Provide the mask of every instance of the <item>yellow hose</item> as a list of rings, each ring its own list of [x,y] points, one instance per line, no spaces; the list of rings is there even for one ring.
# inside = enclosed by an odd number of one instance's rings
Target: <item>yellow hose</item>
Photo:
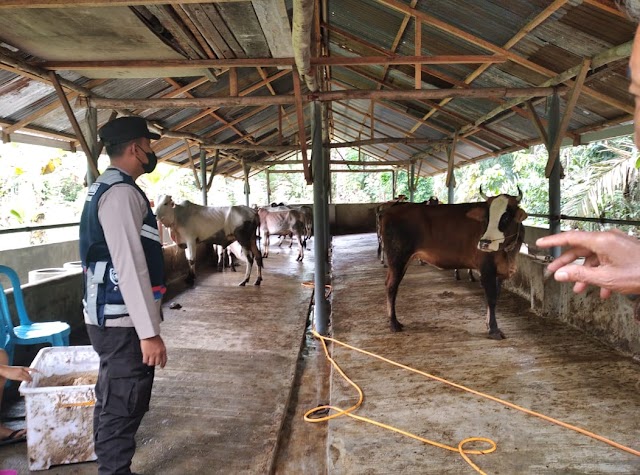
[[[359,395],[359,401],[348,409],[343,409],[328,405],[319,406],[306,412],[303,419],[307,422],[315,423],[325,421],[342,416],[346,416],[381,427],[434,446],[459,453],[464,460],[479,473],[486,475],[478,466],[471,461],[468,455],[488,454],[495,451],[497,447],[496,443],[491,439],[476,437],[464,439],[455,447],[450,446],[426,439],[394,427],[366,418],[352,414],[362,403],[364,398],[363,393],[359,386],[348,378],[341,368],[329,354],[326,343],[328,341],[381,360],[393,365],[479,396],[499,403],[509,407],[577,432],[605,443],[633,455],[640,456],[640,451],[627,447],[597,434],[525,408],[501,399],[472,389],[436,376],[393,361],[373,353],[352,346],[335,339],[322,336],[312,329],[312,334],[321,341],[326,357],[347,382],[355,388]],[[464,449],[465,445],[472,442],[483,442],[489,444],[490,448],[482,450],[474,450]],[[312,417],[313,413],[330,411],[331,409],[336,413],[325,416]]]

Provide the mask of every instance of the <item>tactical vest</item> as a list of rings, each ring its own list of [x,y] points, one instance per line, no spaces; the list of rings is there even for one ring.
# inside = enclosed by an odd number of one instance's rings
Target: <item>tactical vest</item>
[[[128,312],[118,284],[118,276],[108,249],[103,229],[98,218],[98,204],[101,196],[114,185],[124,183],[134,187],[141,195],[147,204],[147,214],[144,220],[140,234],[141,242],[149,272],[154,298],[159,301],[165,292],[164,266],[162,246],[157,227],[157,223],[146,195],[135,183],[132,177],[114,168],[108,168],[89,189],[83,210],[80,225],[80,254],[84,275],[84,297],[83,302],[86,314],[93,325],[105,326],[105,320],[127,316]]]

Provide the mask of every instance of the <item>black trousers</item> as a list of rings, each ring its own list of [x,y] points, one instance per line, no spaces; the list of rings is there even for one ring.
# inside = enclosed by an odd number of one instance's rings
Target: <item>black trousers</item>
[[[100,364],[97,384],[95,388],[96,398],[94,413],[94,432],[95,450],[97,457],[99,475],[131,474],[130,466],[136,447],[135,436],[144,415],[148,411],[154,376],[154,368],[142,363],[142,353],[140,347],[140,341],[134,328],[110,327],[103,328],[87,324],[87,331],[94,349],[99,354]]]

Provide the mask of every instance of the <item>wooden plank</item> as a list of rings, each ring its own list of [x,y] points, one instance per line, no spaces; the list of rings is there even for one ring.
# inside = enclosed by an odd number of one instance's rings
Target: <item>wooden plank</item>
[[[206,58],[208,57],[205,51],[198,43],[197,39],[187,27],[175,10],[168,5],[150,5],[146,7],[151,13],[159,19],[163,26],[171,33],[175,40],[182,48],[188,57],[192,59]]]
[[[201,5],[203,10],[211,21],[220,35],[233,53],[230,57],[243,58],[248,56],[237,40],[232,32],[227,25],[225,20],[219,13],[217,6],[203,3]]]
[[[229,4],[221,3],[216,5],[217,9],[227,25],[234,34],[234,36],[245,52],[256,58],[265,58],[271,56],[270,50],[262,31],[261,26],[250,0],[242,3]],[[293,53],[288,56],[292,57]]]
[[[191,20],[198,28],[203,37],[218,58],[234,58],[235,56],[233,52],[219,32],[214,24],[207,14],[201,3],[197,5],[185,5],[182,7]]]
[[[119,69],[194,69],[232,67],[293,67],[294,59],[289,57],[277,58],[227,58],[193,60],[181,59],[153,60],[118,60],[96,61],[44,61],[38,65],[46,70],[72,70],[77,71]],[[382,65],[445,64],[468,64],[487,63],[494,64],[506,62],[506,58],[499,55],[447,55],[425,56],[393,56],[348,57],[344,56],[336,56],[311,58],[311,65],[347,66],[352,65]]]
[[[202,0],[106,0],[38,0],[34,1],[30,0],[2,0],[0,3],[0,9],[29,8],[79,8],[100,7],[129,6],[152,5],[158,5],[162,4],[167,5],[191,4],[202,3]],[[221,3],[242,2],[247,0],[209,0],[209,3]]]
[[[265,38],[271,52],[272,57],[276,58],[287,57],[292,57],[294,53],[291,39],[292,35],[285,3],[284,0],[252,0],[251,3],[262,29]]]

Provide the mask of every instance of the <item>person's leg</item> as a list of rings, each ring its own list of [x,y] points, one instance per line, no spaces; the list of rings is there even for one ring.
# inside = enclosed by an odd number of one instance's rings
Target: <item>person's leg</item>
[[[13,429],[11,429],[0,424],[0,441],[9,437],[13,439],[20,439],[26,434],[26,430],[21,430],[17,432]],[[0,376],[0,408],[2,405],[6,378]],[[0,365],[8,365],[8,355],[4,349],[0,349]]]
[[[96,412],[94,432],[95,449],[98,459],[99,475],[114,474],[129,474],[131,462],[136,449],[135,436],[144,415],[148,409],[153,381],[154,369],[142,363],[142,355],[138,338],[134,328],[109,328],[101,329],[96,327],[90,330],[91,341],[100,356],[101,363],[98,385],[102,395],[100,402],[96,401]]]

